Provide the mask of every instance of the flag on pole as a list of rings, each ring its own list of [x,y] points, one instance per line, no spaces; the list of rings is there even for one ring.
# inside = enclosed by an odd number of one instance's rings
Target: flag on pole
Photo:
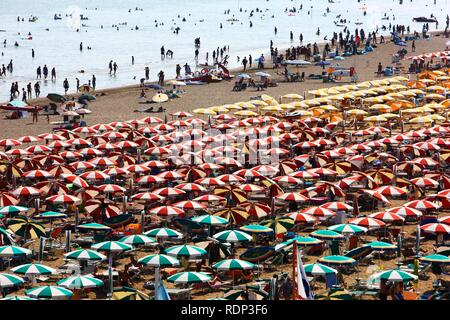
[[[306,273],[304,269],[301,257],[301,250],[298,249],[297,245],[295,245],[295,250],[297,251],[296,255],[297,261],[296,281],[297,285],[297,294],[299,298],[308,300],[312,300],[313,298],[312,291],[307,279]]]
[[[155,300],[171,300],[169,295],[160,278],[159,283],[157,290],[155,294]]]

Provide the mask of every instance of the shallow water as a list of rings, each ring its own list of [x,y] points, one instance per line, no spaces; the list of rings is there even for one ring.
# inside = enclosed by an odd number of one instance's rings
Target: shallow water
[[[0,64],[8,64],[11,58],[14,62],[14,72],[0,79],[0,101],[8,101],[11,82],[18,81],[21,89],[29,82],[35,83],[36,68],[45,64],[50,68],[56,67],[57,81],[41,81],[41,97],[50,92],[63,92],[62,83],[66,76],[71,86],[69,93],[75,90],[75,77],[79,78],[81,84],[87,83],[95,73],[97,80],[97,88],[107,88],[138,83],[144,75],[144,67],[149,65],[151,80],[156,80],[158,71],[165,70],[166,79],[175,77],[175,66],[178,62],[182,67],[187,61],[194,69],[194,38],[201,37],[200,63],[204,63],[206,52],[210,52],[209,63],[212,58],[211,52],[219,46],[230,45],[229,68],[238,66],[236,57],[251,54],[255,59],[268,50],[271,39],[277,47],[284,47],[290,45],[289,32],[293,31],[296,45],[301,32],[304,36],[304,42],[321,41],[325,35],[343,30],[332,23],[338,14],[350,20],[349,29],[353,32],[355,28],[363,28],[367,31],[386,24],[409,24],[412,30],[421,31],[422,24],[411,22],[414,16],[429,16],[433,13],[439,20],[441,29],[445,27],[445,17],[449,11],[447,0],[437,0],[436,7],[433,0],[405,0],[401,6],[398,0],[370,0],[358,2],[354,0],[343,0],[330,3],[326,0],[307,1],[303,0],[189,0],[79,0],[75,2],[67,0],[2,0],[0,10],[0,31],[0,50],[4,55],[0,57]],[[163,45],[174,52],[174,59],[161,61],[159,48]],[[108,64],[110,60],[116,61],[119,67],[117,76],[109,76]],[[291,16],[285,13],[285,8],[299,8],[302,3],[304,9]],[[262,10],[249,19],[249,12],[257,8]],[[82,13],[88,20],[66,17],[67,13],[77,18]],[[35,23],[27,21],[31,15],[39,17]],[[63,20],[54,20],[55,13],[62,15]],[[390,16],[390,21],[382,20],[385,12]],[[234,23],[227,21],[233,16],[240,21]],[[178,25],[181,29],[178,35],[172,32]],[[322,32],[320,37],[314,34],[319,26]],[[126,26],[120,25],[118,30],[111,26],[127,22]],[[29,32],[33,35],[33,40],[25,40]],[[17,22],[17,16],[23,17],[26,22]],[[32,60],[31,53],[33,47],[37,56]],[[79,46],[82,41],[85,49],[80,53]],[[135,65],[131,64],[131,55],[135,56]],[[155,20],[165,24],[155,27]],[[274,35],[274,26],[278,27],[278,35]],[[327,6],[331,11],[328,15],[324,15]],[[230,15],[223,15],[226,9],[230,9]],[[19,48],[14,47],[15,40],[19,43]],[[7,44],[5,49],[2,44],[6,38]],[[137,6],[144,11],[134,11]],[[249,28],[249,21],[253,22],[253,27]],[[368,14],[363,16],[364,7]],[[137,25],[140,30],[132,30]],[[218,28],[221,22],[224,29]],[[362,26],[354,23],[363,22]],[[89,45],[93,50],[86,50]],[[84,75],[78,72],[84,70]]]

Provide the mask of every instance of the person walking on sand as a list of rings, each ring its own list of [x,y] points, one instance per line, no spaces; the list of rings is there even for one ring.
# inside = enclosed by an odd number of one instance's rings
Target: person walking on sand
[[[164,72],[162,70],[158,73],[158,77],[159,79],[158,83],[160,86],[164,86]]]
[[[145,69],[145,79],[148,80],[149,80],[149,76],[150,70],[148,66],[146,66]]]
[[[23,89],[22,87],[22,101],[26,103],[27,101],[27,94],[24,87]]]
[[[176,66],[176,78],[182,77],[181,76],[181,67],[178,63]]]
[[[244,57],[242,61],[243,69],[243,71],[246,71],[247,64],[248,62],[247,57]]]
[[[92,77],[92,85],[94,92],[96,89],[96,78],[94,74]]]
[[[32,113],[33,115],[32,122],[34,123],[36,122],[37,124],[38,120],[38,111],[39,113],[37,106],[35,106]]]
[[[69,83],[66,77],[64,81],[63,80],[63,85],[65,93],[66,96],[69,89]]]
[[[415,52],[416,50],[416,42],[414,39],[412,42],[412,52]]]

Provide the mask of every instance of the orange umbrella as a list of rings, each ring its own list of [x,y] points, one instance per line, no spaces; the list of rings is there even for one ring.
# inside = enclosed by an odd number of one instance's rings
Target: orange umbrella
[[[409,88],[416,89],[423,89],[427,87],[423,82],[417,81],[411,81],[407,83],[407,85]]]

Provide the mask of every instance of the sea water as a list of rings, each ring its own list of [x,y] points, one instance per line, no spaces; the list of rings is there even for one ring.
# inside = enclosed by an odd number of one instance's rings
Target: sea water
[[[87,84],[94,73],[97,79],[97,89],[109,88],[135,84],[145,75],[144,70],[147,65],[150,69],[150,80],[156,80],[159,71],[163,70],[167,78],[174,78],[176,63],[182,66],[187,62],[195,71],[194,54],[194,39],[199,37],[201,41],[199,63],[205,63],[206,52],[209,52],[209,64],[212,60],[212,51],[218,47],[229,46],[229,67],[238,67],[237,56],[241,59],[249,54],[255,59],[268,50],[271,39],[278,48],[290,46],[290,30],[294,35],[294,45],[298,45],[300,32],[304,37],[304,42],[323,41],[324,36],[344,30],[334,24],[339,15],[350,22],[346,24],[353,35],[355,28],[363,28],[366,32],[390,23],[411,25],[411,30],[422,31],[422,24],[412,22],[412,17],[436,15],[440,23],[439,28],[445,28],[445,17],[449,11],[447,0],[437,0],[437,5],[431,0],[404,0],[402,5],[399,0],[335,0],[331,2],[326,0],[162,0],[41,0],[0,0],[0,64],[7,65],[12,58],[15,70],[0,79],[0,101],[9,101],[9,90],[12,82],[19,81],[20,91],[29,82],[36,83],[36,67],[46,64],[49,69],[56,68],[57,80],[41,80],[41,97],[52,92],[63,93],[63,79],[68,78],[71,92],[75,91],[75,77],[80,78],[80,84]],[[161,60],[160,51],[161,46],[174,52],[173,59]],[[108,64],[111,59],[119,65],[116,76],[110,76]],[[296,7],[296,14],[289,14],[284,10]],[[55,13],[62,16],[62,20],[54,20]],[[28,22],[33,15],[38,18],[35,22]],[[176,27],[180,28],[179,34],[173,33]],[[35,59],[31,55],[31,49],[35,49]],[[320,36],[315,33],[319,27],[321,31]],[[84,49],[80,51],[79,46],[82,41]],[[80,20],[81,14],[89,20]],[[135,59],[135,64],[130,63],[133,55]],[[391,20],[383,20],[386,14]],[[27,40],[29,32],[33,40]],[[17,22],[18,16],[25,21]],[[327,6],[331,13],[325,14]],[[273,34],[276,26],[279,33]],[[437,27],[431,24],[431,31]],[[225,14],[225,10],[230,10],[230,14]],[[253,17],[248,17],[253,9]],[[300,4],[304,9],[299,12]],[[4,39],[8,43],[3,47]],[[13,45],[17,41],[19,48]]]

